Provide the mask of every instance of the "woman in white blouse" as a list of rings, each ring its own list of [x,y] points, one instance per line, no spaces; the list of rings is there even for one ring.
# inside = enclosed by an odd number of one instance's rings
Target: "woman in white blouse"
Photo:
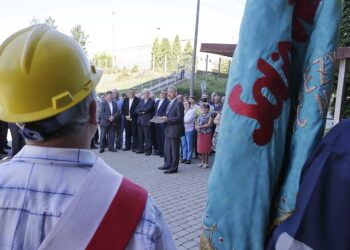
[[[185,136],[181,137],[182,149],[183,150],[181,163],[190,164],[191,164],[192,157],[193,151],[193,141],[195,126],[195,122],[196,114],[194,109],[193,109],[188,101],[184,102],[185,113],[184,118]]]

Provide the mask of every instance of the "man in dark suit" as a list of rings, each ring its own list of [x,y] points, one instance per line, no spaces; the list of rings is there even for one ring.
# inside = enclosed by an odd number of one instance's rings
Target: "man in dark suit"
[[[139,103],[136,109],[136,113],[140,116],[138,118],[138,122],[139,130],[138,128],[139,145],[139,149],[136,153],[144,153],[148,156],[152,154],[152,144],[151,125],[150,120],[152,119],[153,115],[154,105],[155,105],[154,101],[150,97],[150,92],[147,88],[143,92],[143,98]]]
[[[182,103],[176,98],[177,94],[177,89],[174,87],[170,87],[168,92],[168,96],[170,100],[170,103],[167,108],[166,112],[166,116],[161,117],[165,124],[165,134],[164,157],[164,165],[158,169],[165,170],[164,173],[167,174],[177,173],[178,171],[179,160],[180,138],[185,134],[184,129],[184,107]]]
[[[108,145],[109,151],[114,152],[118,151],[113,148],[114,144],[116,123],[115,122],[118,117],[118,113],[119,113],[117,104],[113,101],[113,94],[110,90],[106,94],[106,101],[101,103],[100,108],[100,117],[101,137],[100,137],[102,141],[100,144],[100,153],[103,153],[105,149],[107,143],[106,142],[106,134],[108,137]]]
[[[136,109],[140,101],[140,99],[135,96],[135,89],[130,89],[128,94],[128,98],[125,99],[123,103],[122,109],[122,113],[125,118],[125,147],[122,151],[127,151],[131,149],[135,152],[138,150],[138,136],[137,138],[138,130],[138,124],[137,126],[138,114],[136,113]],[[132,145],[131,143],[132,140]]]
[[[157,123],[159,124],[155,124],[156,140],[156,147],[158,151],[154,151],[154,155],[159,155],[162,157],[164,156],[164,152],[165,132],[165,124],[163,123]],[[159,117],[166,116],[166,110],[170,102],[167,98],[167,90],[162,90],[160,93],[160,100],[156,100],[154,115]]]
[[[123,131],[123,118],[121,114],[122,110],[122,107],[124,100],[122,97],[121,98],[117,89],[115,89],[112,91],[113,95],[113,101],[117,104],[118,108],[118,116],[115,120],[115,126],[116,130],[115,133],[116,137],[115,139],[116,149],[122,149],[123,141],[123,135],[122,137]]]

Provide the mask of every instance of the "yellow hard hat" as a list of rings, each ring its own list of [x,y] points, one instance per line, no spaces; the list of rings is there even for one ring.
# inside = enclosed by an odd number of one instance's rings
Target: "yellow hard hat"
[[[42,120],[56,115],[74,106],[86,97],[96,86],[102,76],[102,70],[96,70],[94,66],[90,64],[87,57],[79,44],[71,38],[46,25],[38,24],[27,28],[17,32],[8,38],[0,47],[0,120],[11,122],[24,123]]]

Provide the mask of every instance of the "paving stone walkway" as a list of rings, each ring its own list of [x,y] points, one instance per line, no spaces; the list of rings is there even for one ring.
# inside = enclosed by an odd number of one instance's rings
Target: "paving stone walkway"
[[[190,165],[180,164],[179,173],[170,175],[165,175],[157,168],[163,164],[163,158],[156,156],[152,156],[138,155],[129,151],[125,152],[119,151],[116,153],[110,152],[106,152],[100,155],[106,162],[116,170],[130,179],[146,188],[157,204],[163,213],[175,240],[179,250],[184,249],[198,249],[200,238],[202,213],[205,207],[207,198],[207,186],[210,169],[202,169],[196,166],[200,163],[197,159]]]

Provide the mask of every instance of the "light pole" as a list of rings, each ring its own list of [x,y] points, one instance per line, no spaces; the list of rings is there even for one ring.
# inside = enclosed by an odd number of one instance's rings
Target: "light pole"
[[[195,32],[194,43],[194,47],[192,63],[192,71],[191,78],[190,91],[190,95],[193,96],[193,92],[195,80],[195,74],[196,60],[197,44],[198,32],[199,20],[200,4],[200,0],[197,0],[197,6],[196,23]]]
[[[112,66],[114,70],[115,66],[115,53],[114,48],[115,50],[115,20],[116,12],[113,11],[112,14]]]

